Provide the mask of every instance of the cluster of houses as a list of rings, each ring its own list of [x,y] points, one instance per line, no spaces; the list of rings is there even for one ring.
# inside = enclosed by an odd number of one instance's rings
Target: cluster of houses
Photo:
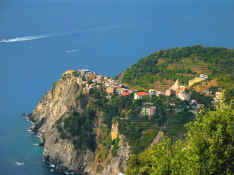
[[[104,88],[109,97],[113,95],[113,94],[117,94],[123,96],[127,96],[133,93],[133,90],[132,90],[109,77],[107,77],[97,74],[96,73],[86,69],[82,69],[77,71],[71,70],[66,71],[63,75],[64,76],[70,76],[71,78],[76,80],[79,85],[82,85],[83,89],[83,93],[84,93],[88,94],[91,89],[93,88],[97,88],[101,87]],[[202,74],[200,76],[193,79],[189,81],[189,83],[187,87],[185,85],[181,85],[178,80],[168,89],[164,92],[158,91],[154,89],[149,89],[149,91],[147,92],[134,92],[134,100],[139,100],[147,96],[157,96],[161,95],[170,96],[174,95],[183,101],[190,101],[191,96],[190,95],[190,94],[186,92],[186,88],[188,88],[199,82],[206,80],[209,76]],[[155,115],[156,111],[156,107],[149,103],[145,103],[147,104],[144,104],[141,111],[141,115],[148,117],[148,119],[152,119],[152,116]],[[191,103],[196,104],[198,103],[191,99]]]
[[[109,77],[106,77],[95,73],[87,69],[83,69],[81,70],[76,71],[72,70],[69,70],[64,73],[63,76],[70,76],[71,78],[76,80],[78,84],[83,86],[83,93],[88,94],[91,89],[95,88],[99,88],[101,87],[105,89],[108,96],[110,96],[114,94],[118,94],[123,96],[127,96],[131,94],[133,92],[130,89]]]
[[[146,117],[149,119],[147,120],[152,120],[152,118],[156,113],[156,109],[158,108],[151,103],[144,103],[140,113],[141,115]]]
[[[179,81],[177,80],[174,85],[173,85],[168,89],[165,92],[157,91],[153,89],[151,89],[147,92],[137,92],[134,94],[134,98],[135,100],[140,99],[142,99],[143,96],[150,96],[155,95],[157,96],[162,95],[169,96],[173,95],[177,96],[180,100],[185,101],[189,101],[190,99],[190,94],[185,92],[186,88],[188,87],[188,88],[194,85],[195,84],[208,79],[208,76],[204,74],[200,74],[200,76],[193,79],[189,81],[188,86],[186,87],[185,85],[180,85]]]
[[[159,91],[152,89],[151,89],[147,92],[135,92],[134,95],[134,100],[138,100],[143,98],[145,96],[153,96],[153,95],[157,96],[161,95],[170,96],[174,95],[178,98],[183,101],[190,101],[190,105],[194,108],[192,108],[192,112],[196,113],[199,108],[200,108],[200,104],[198,104],[196,100],[192,99],[191,101],[191,96],[187,91],[186,93],[186,89],[194,85],[195,84],[208,79],[208,76],[204,74],[200,74],[200,76],[193,79],[189,81],[188,86],[182,85],[180,84],[178,80],[168,89],[164,92]],[[142,108],[141,114],[148,117],[150,120],[154,114],[155,116],[156,110],[156,106],[155,106],[148,104]],[[218,96],[217,100],[219,98]]]
[[[185,92],[186,88],[186,86],[182,85],[181,86],[178,80],[175,83],[175,84],[165,91],[165,96],[169,96],[174,95],[180,99],[180,100],[185,101],[189,101],[190,99],[190,94]]]
[[[195,84],[203,81],[208,79],[208,76],[204,74],[200,74],[200,76],[198,77],[196,77],[188,82],[188,86],[182,85],[181,86],[178,80],[177,80],[174,85],[170,87],[170,88],[166,90],[164,95],[167,96],[176,95],[180,100],[185,101],[189,101],[191,97],[189,93],[186,93],[185,89],[189,88]]]
[[[186,88],[184,85],[180,85],[178,79],[173,86],[172,86],[164,92],[159,91],[152,89],[151,89],[147,92],[137,92],[134,94],[134,98],[135,100],[142,99],[142,97],[147,96],[151,96],[155,95],[156,96],[163,95],[167,96],[176,95],[179,99],[183,101],[187,100],[188,101],[190,100],[190,96],[189,94],[185,92]]]

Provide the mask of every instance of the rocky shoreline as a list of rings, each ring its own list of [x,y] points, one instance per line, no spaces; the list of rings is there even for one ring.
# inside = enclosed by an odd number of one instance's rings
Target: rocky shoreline
[[[123,172],[127,166],[127,161],[130,155],[130,147],[125,137],[117,132],[116,136],[118,135],[120,139],[115,155],[112,155],[112,145],[107,149],[104,158],[100,159],[100,154],[105,154],[100,150],[104,148],[100,139],[108,136],[110,140],[115,141],[111,136],[111,132],[109,129],[108,133],[104,133],[103,128],[108,127],[102,121],[103,115],[103,111],[96,111],[93,115],[94,120],[89,122],[92,122],[92,127],[90,128],[95,136],[94,141],[95,146],[94,150],[84,146],[77,148],[74,142],[75,137],[73,136],[63,137],[59,128],[59,123],[70,116],[75,112],[80,113],[80,120],[84,112],[87,108],[88,104],[94,100],[93,97],[88,96],[86,90],[87,82],[82,80],[98,75],[92,72],[81,73],[72,71],[72,73],[63,75],[61,79],[59,79],[40,101],[32,113],[27,115],[28,119],[32,124],[28,131],[31,132],[41,140],[38,146],[43,146],[43,160],[48,167],[53,171],[66,174],[71,174],[76,173],[84,175],[119,175],[119,173]],[[84,137],[77,141],[82,143],[81,144],[86,145],[81,141],[85,139]],[[102,76],[99,77],[102,81]]]
[[[45,151],[44,150],[42,160],[44,163],[48,168],[52,172],[62,173],[66,175],[75,175],[73,174],[82,175],[89,175],[88,173],[84,173],[85,170],[84,166],[80,171],[72,171],[67,168],[68,167],[63,166],[63,162],[62,162],[58,159],[54,159],[49,156],[44,154]],[[40,143],[39,143],[35,146],[39,146],[44,147],[45,141],[45,139],[38,129],[38,128],[35,122],[32,118],[32,114],[30,114],[26,116],[27,120],[28,121],[33,125],[29,127],[28,132],[29,132],[34,135],[40,139]],[[109,166],[107,167],[106,168],[106,172],[111,171],[116,171],[111,169],[114,169],[110,166]],[[120,172],[118,175],[124,175],[124,174]],[[117,159],[119,159],[118,157]]]
[[[66,175],[72,175],[78,173],[78,172],[71,171],[64,167],[62,169],[59,165],[58,167],[58,161],[50,159],[49,156],[44,156],[43,155],[42,160],[44,163],[48,168],[52,172],[64,173]],[[38,143],[32,144],[35,146],[44,147],[45,142],[45,138],[42,135],[38,129],[39,128],[33,119],[32,114],[32,113],[30,114],[26,114],[23,116],[27,118],[25,119],[32,124],[27,131],[36,137],[38,137],[40,139],[40,143]],[[80,172],[79,173],[80,175]]]
[[[57,160],[53,160],[48,157],[50,156],[44,156],[43,155],[42,160],[47,167],[50,171],[51,172],[55,172],[62,173],[66,175],[73,175],[78,173],[79,175],[82,173],[80,172],[71,171],[65,167],[61,168],[63,166],[59,165],[58,167],[59,162]],[[40,139],[40,143],[38,143],[32,144],[35,146],[44,147],[45,141],[45,140],[41,133],[39,132],[38,127],[37,127],[35,122],[32,117],[32,114],[28,114],[23,116],[27,118],[25,119],[32,124],[28,129],[27,131],[36,137],[38,137]],[[85,175],[84,173],[83,175]]]

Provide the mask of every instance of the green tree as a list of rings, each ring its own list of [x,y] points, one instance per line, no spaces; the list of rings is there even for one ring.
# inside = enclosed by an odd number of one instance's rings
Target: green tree
[[[186,140],[177,140],[173,145],[170,139],[164,138],[161,142],[145,151],[139,155],[134,155],[128,162],[128,168],[126,172],[127,175],[186,175],[233,175],[234,173],[234,110],[231,105],[222,105],[214,111],[202,112],[196,116],[196,120],[187,125],[188,130]]]
[[[210,111],[203,115],[197,116],[196,120],[188,125],[189,130],[187,135],[186,144],[186,156],[188,160],[186,163],[190,166],[191,174],[208,174],[212,175],[221,174],[234,174],[234,109],[229,104],[228,106],[223,104],[215,111]]]

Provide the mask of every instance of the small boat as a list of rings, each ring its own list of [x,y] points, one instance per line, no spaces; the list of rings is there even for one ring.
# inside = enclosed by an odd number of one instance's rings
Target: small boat
[[[30,129],[27,129],[27,132],[31,133],[32,131],[31,127]]]
[[[50,165],[51,168],[55,168],[55,165],[54,164],[50,164]]]
[[[40,147],[44,146],[44,143],[42,142],[40,143],[35,143],[32,145]]]
[[[19,166],[23,166],[24,164],[24,162],[22,162],[16,161],[16,165]]]

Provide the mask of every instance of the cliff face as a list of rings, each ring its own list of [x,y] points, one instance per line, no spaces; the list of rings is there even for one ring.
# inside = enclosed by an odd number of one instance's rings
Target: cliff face
[[[117,175],[121,172],[124,172],[127,166],[127,160],[129,159],[130,155],[130,147],[127,142],[126,138],[122,135],[120,137],[119,148],[117,152],[117,155],[111,159],[109,164],[105,166],[105,167],[102,173],[104,175]]]
[[[93,100],[91,97],[82,95],[88,93],[87,82],[91,80],[86,76],[80,74],[80,72],[74,74],[70,73],[65,75],[54,84],[52,89],[41,99],[31,116],[31,120],[35,123],[34,124],[32,129],[40,135],[44,143],[44,148],[43,157],[46,162],[54,164],[57,171],[68,171],[84,173],[92,175],[116,175],[121,172],[126,168],[126,160],[128,160],[130,153],[130,148],[124,136],[119,134],[116,125],[110,126],[110,129],[112,126],[112,131],[107,129],[106,136],[104,136],[103,128],[109,128],[102,121],[102,111],[97,110],[93,113],[96,117],[90,121],[93,127],[88,131],[94,135],[93,149],[83,146],[78,147],[73,143],[81,142],[80,145],[82,145],[82,140],[75,133],[70,134],[65,132],[61,134],[58,126],[65,128],[64,131],[67,131],[64,121],[70,117],[75,112],[79,113],[80,120],[84,120],[83,114],[91,104]],[[118,136],[118,141],[114,156],[111,151],[114,145],[111,145],[106,148],[106,155],[101,159],[99,158],[103,149],[102,138],[109,138],[112,142],[116,140]],[[112,133],[116,137],[111,139]],[[65,133],[66,137],[62,135]]]

